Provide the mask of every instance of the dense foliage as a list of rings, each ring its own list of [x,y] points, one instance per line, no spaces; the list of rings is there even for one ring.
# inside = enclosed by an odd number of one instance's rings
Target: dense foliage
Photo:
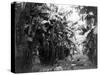
[[[89,56],[90,60],[95,64],[97,64],[94,59],[97,58],[97,34],[96,30],[97,26],[97,13],[94,11],[98,11],[96,7],[91,7],[85,6],[87,7],[81,6],[76,6],[68,5],[71,7],[63,7],[66,5],[59,5],[40,3],[19,3],[17,4],[16,5],[16,19],[15,17],[16,23],[16,58],[19,54],[20,57],[21,55],[24,60],[23,62],[28,65],[34,63],[33,60],[35,60],[34,56],[38,56],[39,61],[38,59],[37,63],[39,63],[47,65],[54,65],[59,60],[63,60],[65,57],[70,56],[72,57],[70,59],[72,60],[74,55],[77,54],[85,55]]]

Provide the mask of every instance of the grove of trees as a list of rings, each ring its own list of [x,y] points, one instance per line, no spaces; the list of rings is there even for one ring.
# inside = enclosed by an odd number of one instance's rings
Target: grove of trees
[[[17,3],[15,7],[15,15],[16,35],[16,60],[20,61],[18,57],[20,57],[22,62],[22,64],[21,66],[23,67],[27,65],[28,67],[31,66],[31,68],[33,63],[38,63],[44,65],[52,65],[52,66],[58,62],[56,61],[62,60],[69,56],[71,57],[70,60],[74,60],[73,57],[75,55],[86,55],[88,56],[90,61],[95,65],[97,65],[97,7],[84,6],[66,5],[51,4],[41,3],[26,3],[22,2],[24,3]],[[17,61],[16,66],[18,63]],[[36,57],[38,58],[35,58]]]

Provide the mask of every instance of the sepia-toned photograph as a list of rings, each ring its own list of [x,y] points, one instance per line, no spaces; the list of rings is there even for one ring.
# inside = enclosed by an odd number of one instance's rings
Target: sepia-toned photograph
[[[95,69],[98,67],[97,54],[98,51],[97,46],[97,35],[98,37],[97,31],[98,27],[97,12],[97,6],[88,6],[63,4],[44,3],[26,2],[12,2],[11,4],[11,16],[15,17],[10,20],[15,24],[11,24],[13,31],[14,35],[12,35],[14,39],[14,49],[10,50],[12,51],[12,60],[11,58],[12,64],[11,62],[13,72],[17,73],[40,72],[60,71],[76,70],[89,69]],[[14,14],[12,14],[13,11]]]

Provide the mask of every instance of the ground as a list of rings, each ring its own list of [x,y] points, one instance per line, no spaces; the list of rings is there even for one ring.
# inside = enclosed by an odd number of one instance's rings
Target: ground
[[[87,56],[85,55],[80,56],[82,55],[75,55],[73,59],[71,60],[70,61],[70,56],[65,58],[65,59],[57,61],[57,63],[52,66],[50,66],[42,65],[42,66],[38,64],[36,64],[32,67],[32,71],[36,71],[35,70],[42,72],[55,71],[69,70],[73,70],[82,69],[92,69],[97,67],[91,63],[93,62],[89,61],[89,60]]]

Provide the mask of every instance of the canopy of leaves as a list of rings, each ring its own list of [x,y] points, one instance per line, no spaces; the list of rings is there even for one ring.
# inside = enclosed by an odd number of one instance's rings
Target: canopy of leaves
[[[16,24],[16,38],[17,46],[21,45],[25,47],[27,47],[26,50],[26,57],[28,52],[31,57],[33,52],[36,52],[36,50],[40,53],[38,54],[40,57],[41,63],[46,64],[54,64],[58,59],[62,59],[69,55],[74,55],[76,51],[76,54],[84,54],[84,53],[89,55],[90,59],[94,62],[93,58],[94,59],[95,58],[97,49],[96,48],[92,49],[93,43],[97,44],[96,43],[95,40],[97,40],[97,31],[96,33],[97,27],[97,9],[96,7],[84,6],[66,5],[51,4],[41,3],[21,3],[23,4],[18,3],[17,5],[16,3],[16,14],[20,14],[19,16],[19,20]],[[89,48],[87,47],[88,45],[89,43]],[[30,56],[30,61],[32,59]],[[22,10],[19,12],[17,11]],[[91,56],[94,55],[93,57]],[[22,50],[24,50],[23,48]]]

